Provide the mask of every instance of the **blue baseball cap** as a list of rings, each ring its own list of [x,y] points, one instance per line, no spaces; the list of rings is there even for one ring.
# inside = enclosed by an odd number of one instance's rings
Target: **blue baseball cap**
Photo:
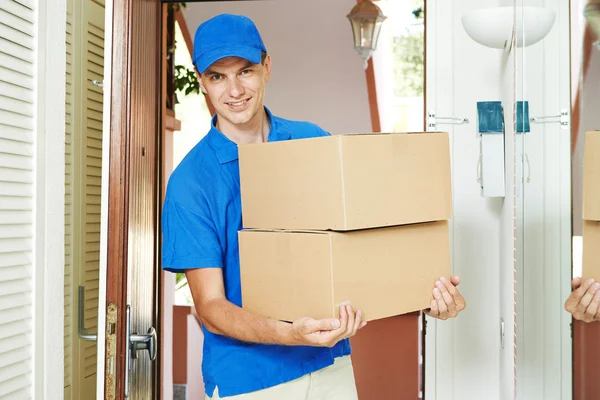
[[[239,57],[247,60],[255,64],[260,64],[263,52],[267,52],[259,32],[253,21],[247,17],[239,15],[225,14],[220,14],[202,23],[198,28],[195,35],[194,43],[193,62],[200,73],[204,73],[207,68],[215,62],[226,57]]]

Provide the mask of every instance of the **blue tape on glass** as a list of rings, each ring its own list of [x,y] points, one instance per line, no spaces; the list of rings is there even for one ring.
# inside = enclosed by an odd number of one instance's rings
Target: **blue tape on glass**
[[[478,133],[503,133],[503,109],[500,101],[487,101],[485,102],[477,102],[478,122]]]
[[[530,132],[530,126],[528,101],[516,101],[516,117],[517,133],[523,133]]]

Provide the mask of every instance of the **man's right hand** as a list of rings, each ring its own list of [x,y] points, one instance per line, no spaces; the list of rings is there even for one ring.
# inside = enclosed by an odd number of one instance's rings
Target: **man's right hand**
[[[292,334],[295,344],[320,347],[332,347],[340,341],[351,337],[355,335],[357,331],[365,326],[367,322],[362,320],[362,313],[360,309],[355,313],[350,305],[342,305],[340,308],[340,319],[331,318],[319,320],[309,318],[301,318],[293,322],[292,327]]]

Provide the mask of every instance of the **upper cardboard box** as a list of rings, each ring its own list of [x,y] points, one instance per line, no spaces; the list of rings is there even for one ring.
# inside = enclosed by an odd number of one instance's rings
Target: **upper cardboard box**
[[[325,137],[243,145],[239,145],[239,155],[243,224],[244,228],[273,229],[351,230],[409,224],[450,219],[452,208],[449,138],[447,133],[416,133],[412,134],[348,134]]]
[[[588,131],[585,136],[584,153],[583,180],[583,219],[587,220],[600,221],[600,131]]]

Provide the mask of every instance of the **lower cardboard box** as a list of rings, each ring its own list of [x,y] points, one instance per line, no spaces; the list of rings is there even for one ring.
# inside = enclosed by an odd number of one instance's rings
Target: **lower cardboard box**
[[[240,267],[242,290],[242,308],[278,320],[293,321],[301,317],[310,317],[319,319],[339,316],[339,305],[348,302],[356,309],[361,309],[365,320],[374,320],[407,313],[428,308],[433,298],[432,291],[435,282],[440,276],[450,277],[451,271],[448,220],[424,223],[344,232],[330,231],[309,231],[243,230],[239,232]]]
[[[583,224],[582,241],[583,245],[582,266],[582,279],[585,280],[589,278],[593,278],[596,280],[600,280],[600,221],[584,220]]]

